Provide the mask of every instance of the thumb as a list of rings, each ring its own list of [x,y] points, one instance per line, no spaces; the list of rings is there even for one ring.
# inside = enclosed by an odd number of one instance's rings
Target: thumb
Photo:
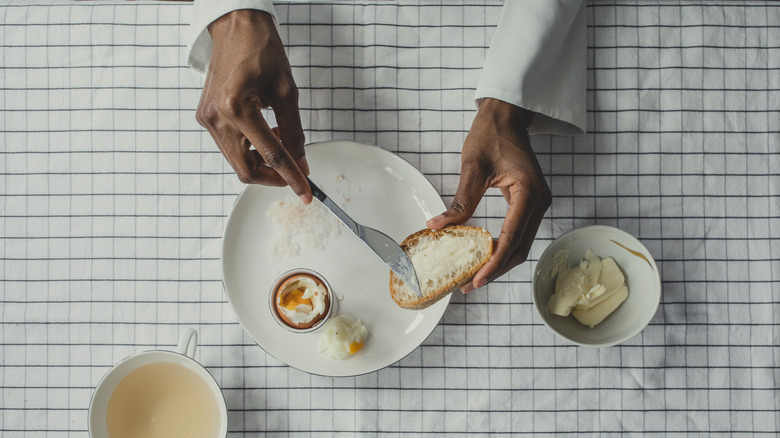
[[[428,220],[426,224],[430,229],[436,230],[440,229],[449,224],[462,224],[470,219],[488,187],[488,179],[484,171],[477,165],[471,165],[465,162],[462,167],[459,183],[455,196],[449,208],[442,214]]]

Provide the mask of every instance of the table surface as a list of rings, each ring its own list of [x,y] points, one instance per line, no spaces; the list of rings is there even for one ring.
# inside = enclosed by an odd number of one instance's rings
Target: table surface
[[[455,294],[439,326],[418,350],[384,370],[353,378],[327,378],[296,371],[267,355],[242,331],[222,292],[219,258],[223,225],[241,186],[208,135],[193,119],[204,77],[185,66],[190,5],[181,3],[5,1],[0,6],[0,132],[0,436],[86,436],[87,409],[93,388],[112,364],[137,351],[173,347],[183,327],[197,328],[201,342],[196,358],[216,377],[228,403],[230,436],[472,436],[571,435],[774,436],[780,431],[780,319],[780,52],[780,2],[602,1],[588,3],[588,136],[573,138],[540,135],[531,140],[554,196],[527,262],[483,290],[467,295]],[[468,2],[276,2],[281,29],[300,91],[301,114],[308,141],[344,139],[378,145],[401,156],[420,169],[449,204],[457,186],[460,148],[474,114],[473,91],[500,12],[500,2],[472,0]],[[662,274],[663,294],[657,314],[641,334],[617,347],[598,349],[577,348],[551,334],[534,311],[531,296],[531,274],[544,247],[566,230],[592,224],[614,225],[638,237],[654,255]],[[499,192],[490,191],[471,221],[498,234],[506,206]]]

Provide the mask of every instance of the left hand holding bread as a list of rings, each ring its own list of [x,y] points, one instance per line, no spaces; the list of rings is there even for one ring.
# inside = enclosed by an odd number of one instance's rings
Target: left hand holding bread
[[[525,261],[544,214],[551,204],[552,197],[537,160],[530,146],[528,129],[534,113],[500,100],[485,98],[482,102],[463,146],[461,157],[461,173],[458,187],[450,207],[442,214],[429,220],[426,225],[435,231],[449,224],[462,224],[471,218],[479,202],[489,187],[499,188],[509,206],[491,258],[475,275],[471,283],[462,287],[461,292],[467,293],[486,284]]]

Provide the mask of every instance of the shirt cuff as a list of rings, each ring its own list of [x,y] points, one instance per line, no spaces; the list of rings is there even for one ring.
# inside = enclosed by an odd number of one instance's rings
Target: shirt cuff
[[[489,97],[504,101],[536,113],[529,129],[529,134],[583,135],[586,130],[586,58],[587,44],[585,3],[580,0],[505,0],[501,18],[490,47],[475,95],[477,101]]]
[[[207,71],[214,45],[207,28],[211,23],[226,14],[235,10],[246,9],[260,10],[271,14],[278,29],[275,11],[271,0],[195,0],[192,10],[192,19],[189,27],[191,34],[188,49],[188,64],[196,70],[203,73]]]

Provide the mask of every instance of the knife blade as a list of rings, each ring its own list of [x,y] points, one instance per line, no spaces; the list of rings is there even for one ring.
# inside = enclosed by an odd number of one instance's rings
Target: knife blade
[[[312,190],[313,196],[319,200],[329,210],[351,231],[373,251],[418,297],[422,298],[421,292],[417,276],[411,261],[405,252],[392,238],[377,230],[363,225],[355,221],[348,215],[326,194],[313,182],[307,177],[308,182]]]

